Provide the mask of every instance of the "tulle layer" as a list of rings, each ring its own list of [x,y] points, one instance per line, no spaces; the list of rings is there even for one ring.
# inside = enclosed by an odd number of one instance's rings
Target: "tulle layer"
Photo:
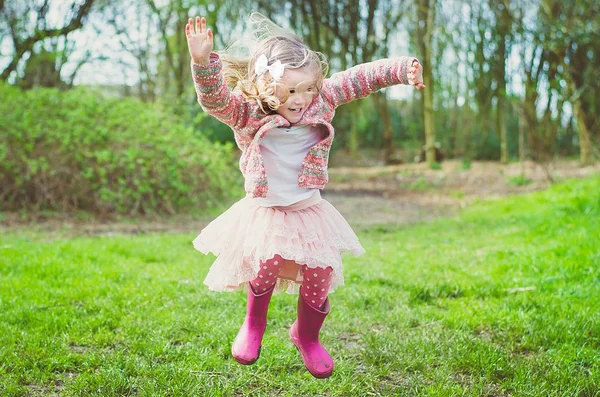
[[[204,282],[212,291],[231,291],[246,286],[248,282],[255,279],[259,270],[261,261],[266,261],[278,254],[285,260],[276,285],[276,290],[286,289],[288,293],[297,293],[299,285],[302,281],[304,268],[319,268],[333,267],[330,292],[344,284],[342,266],[342,253],[348,251],[357,256],[365,252],[352,229],[340,213],[317,193],[311,198],[287,207],[261,207],[251,197],[246,197],[236,203],[202,230],[193,242],[195,248],[204,254],[212,253],[217,256]]]

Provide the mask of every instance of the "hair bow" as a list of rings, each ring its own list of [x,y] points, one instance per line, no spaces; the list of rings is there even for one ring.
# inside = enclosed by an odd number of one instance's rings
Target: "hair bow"
[[[255,72],[257,76],[261,76],[265,71],[269,72],[275,81],[279,80],[282,76],[284,72],[285,65],[278,60],[269,66],[267,58],[263,53],[256,61],[255,68]]]

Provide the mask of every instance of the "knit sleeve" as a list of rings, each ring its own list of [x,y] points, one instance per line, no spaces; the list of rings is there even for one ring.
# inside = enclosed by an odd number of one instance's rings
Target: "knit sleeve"
[[[211,53],[209,64],[197,64],[192,61],[191,65],[193,78],[198,101],[202,108],[204,110],[235,130],[244,127],[248,120],[249,107],[248,103],[240,93],[232,93],[227,86],[222,71],[222,62],[217,53]]]
[[[418,61],[417,58],[404,56],[390,59],[383,59],[372,62],[361,64],[341,72],[335,73],[329,78],[324,80],[322,93],[336,107],[348,102],[365,97],[383,88],[398,84],[409,84],[407,76],[408,70],[414,61]]]

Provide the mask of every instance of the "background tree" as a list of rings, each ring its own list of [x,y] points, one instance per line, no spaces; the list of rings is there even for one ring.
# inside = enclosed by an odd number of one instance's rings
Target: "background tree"
[[[600,3],[591,1],[581,1],[569,2],[562,0],[546,0],[541,3],[540,12],[540,24],[542,29],[548,33],[544,44],[554,57],[558,58],[556,67],[558,75],[565,81],[561,86],[563,101],[570,102],[577,127],[580,152],[580,160],[583,165],[588,165],[594,162],[594,151],[597,158],[598,153],[593,144],[593,131],[596,131],[596,140],[599,123],[598,118],[600,104],[596,94],[600,88],[600,69],[593,66],[598,64],[598,55],[600,48],[600,18],[588,18],[588,15],[600,15]]]
[[[48,38],[64,36],[82,27],[86,18],[91,11],[95,0],[86,0],[80,5],[74,3],[70,5],[66,23],[60,27],[50,27],[47,21],[50,4],[49,0],[40,1],[30,0],[10,3],[6,6],[3,2],[0,8],[0,18],[8,27],[13,46],[12,59],[0,74],[0,78],[4,81],[8,79],[12,72],[16,70],[19,63],[26,54],[31,54],[36,44]],[[40,63],[47,66],[48,57]]]
[[[508,154],[507,133],[505,113],[506,113],[506,87],[507,83],[506,79],[507,59],[510,52],[510,43],[511,23],[512,19],[511,12],[511,4],[510,0],[506,0],[498,1],[490,0],[490,7],[494,14],[495,20],[494,38],[497,44],[497,50],[495,54],[493,67],[496,90],[495,96],[497,100],[496,105],[496,130],[500,138],[500,149],[501,153],[500,160],[503,163],[508,163]]]
[[[265,2],[260,2],[261,8],[266,15],[275,20],[289,20],[290,28],[304,39],[311,48],[323,52],[329,60],[331,73],[346,69],[352,66],[390,56],[391,43],[393,34],[398,32],[398,27],[407,10],[402,2],[373,0],[364,1],[354,0],[333,1],[299,0],[290,0],[282,7]],[[365,103],[360,101],[348,104],[338,110],[338,116],[334,121],[339,137],[345,141],[345,145],[351,155],[355,156],[359,146],[361,131],[356,127],[361,124],[360,119],[365,117],[361,109]],[[375,109],[381,121],[384,150],[383,161],[388,164],[393,161],[394,149],[393,130],[387,94],[382,92],[371,96],[371,100],[375,103]]]
[[[423,77],[424,83],[427,87],[423,92],[422,96],[425,143],[426,160],[429,164],[436,162],[435,148],[436,140],[434,126],[434,82],[432,68],[432,58],[434,57],[433,40],[432,34],[435,27],[435,20],[437,0],[415,0],[417,14],[416,27],[416,38],[421,62],[423,66]]]
[[[138,78],[137,85],[137,96],[144,101],[153,101],[161,93],[157,92],[158,78],[157,64],[161,58],[161,52],[158,44],[160,35],[158,29],[158,22],[153,12],[143,1],[138,0],[126,3],[115,1],[105,8],[105,19],[113,29],[122,51],[128,53],[135,61],[137,65],[133,65],[124,59],[119,60],[125,69],[133,69]],[[135,25],[135,30],[131,28]]]
[[[233,140],[229,130],[208,117],[199,117],[202,112],[195,99],[182,29],[189,16],[205,15],[215,34],[217,50],[226,48],[232,38],[239,38],[251,11],[258,10],[300,35],[311,47],[328,55],[332,73],[375,59],[413,52],[424,63],[426,91],[414,94],[418,101],[406,97],[390,99],[390,92],[403,92],[398,87],[340,108],[334,122],[337,134],[334,150],[342,149],[353,154],[352,160],[374,158],[371,153],[361,156],[358,151],[367,148],[383,153],[384,163],[410,159],[423,144],[428,148],[430,162],[436,143],[441,143],[446,156],[507,161],[518,152],[546,164],[556,155],[579,155],[583,165],[595,162],[598,158],[600,105],[596,93],[600,88],[600,3],[594,0],[512,0],[468,2],[464,0],[452,0],[442,3],[431,0],[415,0],[411,2],[372,0],[288,0],[278,3],[263,0],[239,1],[176,0],[169,2],[134,0],[125,3],[114,0],[74,0],[62,2],[36,0],[0,1],[0,70],[3,80],[24,88],[47,86],[68,88],[75,84],[95,85],[109,95],[136,96],[148,102],[163,100],[198,130],[216,140]],[[65,17],[57,23],[57,14]]]

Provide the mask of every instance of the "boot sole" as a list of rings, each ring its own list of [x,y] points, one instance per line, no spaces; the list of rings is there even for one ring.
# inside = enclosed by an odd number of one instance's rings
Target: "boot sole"
[[[260,346],[258,352],[258,354],[256,358],[251,360],[245,360],[241,358],[236,356],[232,351],[232,355],[235,360],[239,363],[243,365],[251,365],[253,364],[259,359],[262,346]]]
[[[292,335],[291,332],[291,327],[290,330],[289,335],[292,342],[297,350],[301,356],[304,365],[308,372],[314,377],[320,379],[325,379],[331,376],[333,372],[333,368],[329,373],[314,373],[310,370],[306,364],[306,361],[304,356],[298,345],[296,344],[295,339]]]

